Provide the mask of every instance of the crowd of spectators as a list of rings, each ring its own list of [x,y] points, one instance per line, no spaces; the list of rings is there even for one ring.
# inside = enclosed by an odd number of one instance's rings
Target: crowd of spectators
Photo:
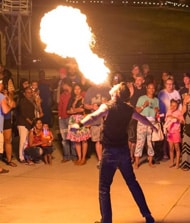
[[[138,112],[154,124],[160,122],[164,135],[164,139],[152,142],[152,129],[135,120],[131,119],[128,129],[128,140],[131,157],[131,161],[136,169],[142,165],[141,157],[147,153],[147,160],[150,167],[152,168],[164,161],[168,160],[170,168],[175,167],[184,170],[190,170],[190,73],[183,73],[183,84],[181,87],[170,72],[162,71],[160,83],[152,74],[148,64],[143,64],[141,67],[135,63],[131,69],[130,75],[117,72],[112,73],[108,82],[103,84],[96,84],[92,83],[77,71],[76,67],[65,67],[60,69],[59,76],[56,87],[56,96],[54,95],[49,83],[46,79],[44,70],[39,70],[39,79],[30,81],[24,78],[21,79],[19,88],[15,89],[13,80],[10,72],[1,65],[0,68],[0,100],[5,101],[1,103],[0,128],[0,158],[8,165],[12,167],[16,167],[18,163],[12,161],[13,154],[12,141],[12,137],[19,137],[19,149],[15,155],[21,164],[33,165],[38,162],[42,161],[47,164],[52,164],[53,143],[54,135],[51,131],[52,126],[52,107],[56,108],[58,112],[57,122],[58,122],[60,138],[60,144],[62,148],[62,164],[71,161],[76,165],[85,165],[93,150],[96,152],[98,169],[101,161],[103,146],[101,142],[103,132],[102,131],[105,117],[94,121],[90,126],[82,127],[76,132],[71,131],[70,127],[73,123],[78,122],[87,114],[97,110],[101,104],[110,101],[109,90],[115,85],[121,82],[126,82],[130,92],[130,99],[128,103]],[[5,173],[9,171],[0,167],[0,173]]]

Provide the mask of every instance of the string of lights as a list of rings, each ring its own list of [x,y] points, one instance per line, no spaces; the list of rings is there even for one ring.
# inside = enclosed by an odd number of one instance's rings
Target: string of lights
[[[150,7],[167,7],[184,8],[189,8],[190,6],[190,1],[188,0],[170,1],[155,0],[153,1],[138,1],[132,0],[64,0],[65,3],[70,4],[103,4],[118,5],[133,6]]]

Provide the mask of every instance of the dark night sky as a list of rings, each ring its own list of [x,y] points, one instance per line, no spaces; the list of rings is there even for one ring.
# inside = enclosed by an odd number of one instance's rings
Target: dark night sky
[[[58,63],[58,66],[61,62],[62,64],[63,59],[59,57],[48,54],[43,50],[45,46],[44,45],[41,41],[39,36],[40,24],[41,19],[45,13],[46,13],[52,10],[58,6],[59,5],[66,5],[64,0],[53,0],[55,1],[49,0],[33,0],[32,5],[33,6],[32,11],[32,43],[33,53],[32,57],[36,59],[38,59],[39,58],[42,62],[43,65],[43,60],[46,60],[48,65],[52,64],[53,66]],[[72,5],[72,7],[76,7],[76,9],[79,5],[77,4]],[[83,4],[82,4],[83,6],[85,5]],[[45,1],[45,5],[44,3]]]
[[[40,66],[43,66],[47,64],[51,66],[53,66],[57,64],[57,58],[55,61],[55,57],[52,57],[52,55],[48,54],[45,52],[44,51],[45,45],[41,42],[39,34],[40,27],[40,23],[41,19],[45,13],[53,9],[58,5],[59,5],[64,1],[59,1],[53,0],[55,1],[49,0],[33,0],[32,3],[32,59],[39,59],[42,61],[41,62]],[[31,59],[28,60],[31,61]],[[44,3],[45,1],[45,5]]]
[[[137,60],[139,57],[141,61],[147,59],[139,55],[153,53],[158,53],[158,54],[187,52],[190,50],[189,39],[190,29],[188,24],[190,23],[189,10],[175,10],[173,9],[156,7],[153,9],[145,7],[144,9],[137,7],[119,7],[115,6],[111,7],[110,4],[97,6],[96,4],[72,4],[73,7],[80,8],[83,13],[87,15],[87,21],[96,37],[96,53],[101,57],[106,59],[110,64],[116,63],[123,68],[121,69],[128,69],[128,66],[136,61],[136,57],[130,56],[131,53],[137,55]],[[44,46],[39,37],[40,21],[45,12],[52,10],[57,6],[64,3],[66,1],[56,0],[33,0],[32,26],[33,40],[33,56],[38,57],[51,57],[43,51]],[[170,64],[166,65],[164,64],[166,70],[172,70]],[[60,58],[53,57],[52,60],[60,61]],[[156,65],[154,63],[153,65],[157,69]],[[125,58],[128,56],[127,61]],[[174,36],[176,38],[170,38]]]

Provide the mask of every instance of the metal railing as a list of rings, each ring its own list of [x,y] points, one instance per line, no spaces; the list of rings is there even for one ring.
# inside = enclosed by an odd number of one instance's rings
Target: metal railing
[[[2,0],[2,2],[0,4],[0,12],[3,14],[23,14],[27,15],[25,14],[30,14],[32,10],[32,0]]]

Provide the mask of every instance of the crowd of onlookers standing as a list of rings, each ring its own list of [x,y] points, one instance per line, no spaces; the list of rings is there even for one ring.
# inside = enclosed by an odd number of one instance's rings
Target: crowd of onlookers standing
[[[18,165],[13,160],[13,150],[12,140],[14,136],[19,136],[19,148],[16,157],[20,163],[31,165],[42,161],[46,164],[52,164],[54,135],[51,130],[53,124],[52,113],[52,109],[56,109],[58,113],[58,124],[63,156],[62,163],[72,160],[75,165],[85,165],[87,159],[90,155],[90,150],[95,149],[97,157],[97,168],[101,163],[103,146],[101,142],[103,131],[103,124],[106,117],[95,120],[90,126],[82,126],[78,131],[73,131],[71,127],[73,123],[79,123],[85,116],[85,115],[97,110],[102,103],[106,103],[111,99],[109,92],[112,87],[121,82],[126,82],[130,92],[130,98],[128,102],[139,113],[144,116],[155,125],[159,124],[162,133],[162,137],[157,139],[153,139],[153,132],[151,128],[135,120],[131,120],[127,130],[128,138],[128,143],[131,155],[131,161],[136,169],[141,165],[141,157],[147,152],[147,160],[150,167],[154,167],[162,161],[169,160],[169,168],[173,167],[188,170],[190,169],[190,73],[183,73],[183,86],[179,85],[172,74],[168,72],[163,72],[160,76],[161,81],[158,81],[151,72],[147,63],[141,66],[135,64],[132,66],[131,73],[128,75],[118,72],[111,74],[107,83],[101,84],[96,84],[92,83],[77,71],[76,67],[64,67],[59,70],[59,76],[54,92],[50,82],[46,79],[44,70],[40,70],[38,80],[29,80],[21,77],[19,88],[16,90],[11,72],[2,65],[0,65],[0,103],[1,107],[0,118],[0,159],[13,168]],[[6,173],[10,171],[0,167],[0,173]]]

